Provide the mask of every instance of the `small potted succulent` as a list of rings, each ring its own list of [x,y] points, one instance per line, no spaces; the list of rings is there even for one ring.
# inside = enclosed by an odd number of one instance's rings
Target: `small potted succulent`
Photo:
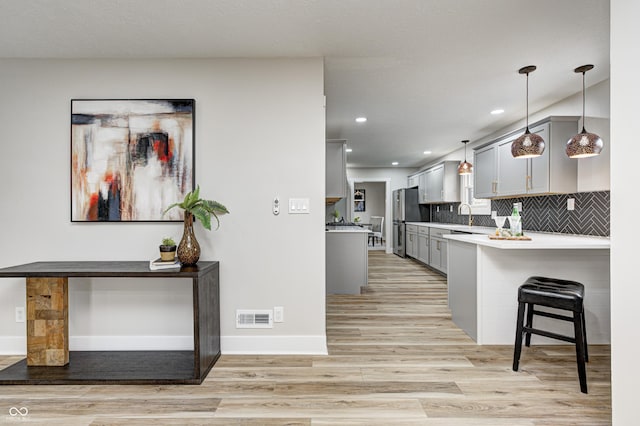
[[[170,237],[166,237],[162,239],[162,243],[159,247],[160,255],[162,261],[174,261],[176,253],[177,246],[174,240]]]
[[[339,210],[335,209],[332,214],[334,218],[334,222],[339,222],[340,214]]]

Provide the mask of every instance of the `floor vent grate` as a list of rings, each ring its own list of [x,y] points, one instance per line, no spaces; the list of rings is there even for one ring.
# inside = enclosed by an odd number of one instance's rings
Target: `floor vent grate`
[[[236,328],[273,328],[273,312],[270,310],[236,310]]]

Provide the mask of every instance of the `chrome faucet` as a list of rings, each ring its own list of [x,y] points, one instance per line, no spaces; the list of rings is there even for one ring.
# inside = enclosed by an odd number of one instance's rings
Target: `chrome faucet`
[[[458,213],[460,216],[462,209],[462,207],[465,206],[468,208],[468,225],[470,228],[473,224],[472,210],[470,205],[466,203],[461,203],[458,207]]]

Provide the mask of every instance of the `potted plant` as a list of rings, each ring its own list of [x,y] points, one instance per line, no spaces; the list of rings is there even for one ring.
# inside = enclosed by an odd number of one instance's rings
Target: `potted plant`
[[[213,216],[216,220],[218,229],[220,224],[218,215],[229,213],[228,209],[219,202],[200,198],[200,189],[198,185],[196,189],[186,194],[184,200],[179,203],[175,203],[166,208],[163,215],[174,207],[178,207],[184,210],[184,230],[182,238],[177,249],[177,254],[178,258],[183,265],[187,266],[196,264],[200,255],[200,247],[196,239],[193,229],[193,223],[194,219],[198,219],[206,230],[211,230],[211,217]]]
[[[340,213],[336,208],[332,214],[334,218],[334,222],[338,223],[337,222],[339,221]]]
[[[177,247],[175,241],[170,237],[166,237],[162,239],[162,243],[159,247],[160,255],[162,261],[170,262],[175,260],[176,252]]]

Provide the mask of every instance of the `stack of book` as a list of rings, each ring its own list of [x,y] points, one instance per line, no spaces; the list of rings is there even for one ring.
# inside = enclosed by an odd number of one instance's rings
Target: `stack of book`
[[[173,269],[179,269],[181,266],[181,264],[177,257],[171,261],[164,261],[160,258],[154,259],[156,260],[151,260],[149,266],[150,270]]]

